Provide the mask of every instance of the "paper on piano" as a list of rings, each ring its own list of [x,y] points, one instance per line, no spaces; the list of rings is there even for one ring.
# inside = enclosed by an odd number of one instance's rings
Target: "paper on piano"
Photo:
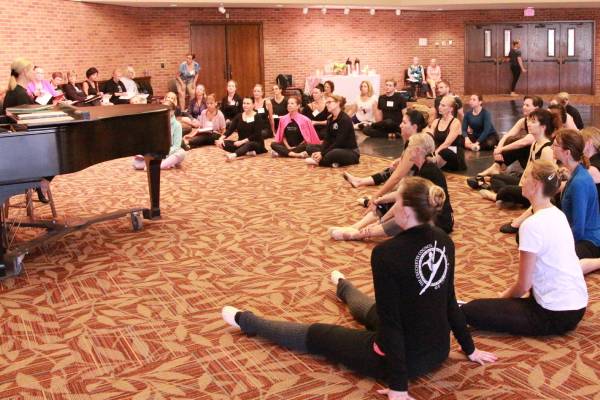
[[[54,106],[52,105],[42,105],[32,104],[30,105],[23,105],[15,107],[10,107],[6,109],[7,112],[16,115],[26,113],[40,112],[54,108]]]
[[[67,114],[65,112],[61,111],[45,111],[47,112],[42,112],[32,113],[22,114],[18,115],[18,119],[21,120],[37,119],[42,118],[48,118],[53,117],[66,116]]]
[[[46,92],[46,93],[43,94],[37,97],[36,96],[35,102],[41,105],[47,105],[52,98],[52,96],[51,94]]]
[[[24,121],[20,121],[29,126],[38,125],[42,125],[55,123],[71,121],[75,119],[74,118],[68,115],[64,115],[66,116],[53,117],[43,118],[32,119]]]
[[[122,100],[129,100],[134,97],[135,97],[135,94],[133,93],[124,93],[119,96],[119,98]]]

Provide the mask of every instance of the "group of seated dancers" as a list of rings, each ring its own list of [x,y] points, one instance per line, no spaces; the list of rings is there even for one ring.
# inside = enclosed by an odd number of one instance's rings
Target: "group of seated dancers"
[[[273,86],[274,97],[266,99],[263,87],[257,84],[249,98],[238,95],[235,81],[229,81],[219,107],[215,94],[206,94],[203,85],[198,85],[188,105],[179,106],[177,93],[168,92],[162,102],[170,109],[172,148],[161,166],[166,169],[182,164],[187,149],[211,144],[225,151],[227,161],[268,152],[265,140],[271,138],[271,156],[305,159],[308,164],[331,167],[358,164],[360,156],[354,130],[361,129],[367,136],[402,137],[405,151],[387,168],[364,178],[345,172],[342,177],[354,188],[380,184],[375,196],[358,201],[368,212],[352,226],[329,228],[334,240],[363,240],[378,237],[391,237],[375,246],[370,257],[375,296],[374,300],[357,290],[341,271],[330,272],[337,296],[365,329],[354,329],[328,324],[286,322],[263,317],[227,305],[221,310],[224,321],[250,336],[258,335],[295,351],[318,354],[368,376],[384,380],[388,387],[379,391],[390,399],[409,399],[408,380],[437,369],[449,356],[451,330],[468,359],[479,364],[497,361],[495,355],[477,348],[467,327],[516,335],[560,335],[574,329],[584,316],[589,299],[584,275],[600,267],[600,128],[584,127],[578,112],[570,105],[568,93],[556,95],[546,110],[540,97],[526,96],[523,103],[523,117],[502,137],[496,132],[481,95],[471,95],[467,113],[445,80],[438,82],[434,112],[419,103],[408,106],[404,97],[397,92],[395,79],[386,80],[384,93],[375,100],[370,82],[361,82],[359,98],[350,106],[343,97],[336,95],[332,81],[315,87],[308,103],[295,96],[285,97],[279,84]],[[495,163],[466,183],[500,206],[522,206],[526,211],[500,228],[504,232],[518,233],[519,267],[513,282],[496,297],[458,303],[454,289],[455,247],[450,235],[455,223],[445,172],[465,169],[464,152],[493,149]],[[32,102],[25,89],[32,79],[33,64],[12,64],[10,86],[3,104],[7,107]],[[134,168],[144,169],[143,157],[134,158]]]

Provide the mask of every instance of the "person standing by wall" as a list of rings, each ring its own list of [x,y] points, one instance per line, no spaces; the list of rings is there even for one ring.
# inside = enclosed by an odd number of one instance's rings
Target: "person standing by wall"
[[[516,86],[520,76],[521,72],[525,73],[528,71],[524,66],[522,58],[522,54],[520,48],[521,47],[520,40],[517,39],[512,41],[512,47],[508,55],[508,59],[512,76],[511,91],[510,95],[515,96],[517,95],[515,91]]]

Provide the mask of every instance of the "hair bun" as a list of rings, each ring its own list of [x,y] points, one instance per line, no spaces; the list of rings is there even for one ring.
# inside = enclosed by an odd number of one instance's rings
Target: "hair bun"
[[[446,196],[444,190],[440,187],[436,185],[432,185],[429,189],[429,205],[437,211],[441,210],[445,202]]]

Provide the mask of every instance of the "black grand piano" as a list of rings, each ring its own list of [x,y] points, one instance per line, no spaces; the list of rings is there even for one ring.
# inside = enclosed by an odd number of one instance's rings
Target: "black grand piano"
[[[54,119],[21,119],[9,113],[0,126],[0,207],[12,196],[25,193],[26,190],[40,187],[41,180],[45,177],[76,172],[98,163],[114,159],[141,154],[145,156],[150,198],[150,208],[140,208],[116,211],[72,223],[60,223],[56,221],[34,221],[26,223],[20,222],[20,226],[43,228],[46,234],[9,249],[9,234],[12,224],[0,211],[0,280],[19,274],[22,268],[22,258],[31,250],[74,231],[82,229],[92,224],[130,215],[134,230],[141,229],[142,219],[160,219],[160,162],[168,154],[171,143],[169,112],[166,106],[158,105],[120,105],[111,107],[104,106],[79,108],[68,106],[56,106],[52,111],[65,112],[71,120],[58,122]]]

